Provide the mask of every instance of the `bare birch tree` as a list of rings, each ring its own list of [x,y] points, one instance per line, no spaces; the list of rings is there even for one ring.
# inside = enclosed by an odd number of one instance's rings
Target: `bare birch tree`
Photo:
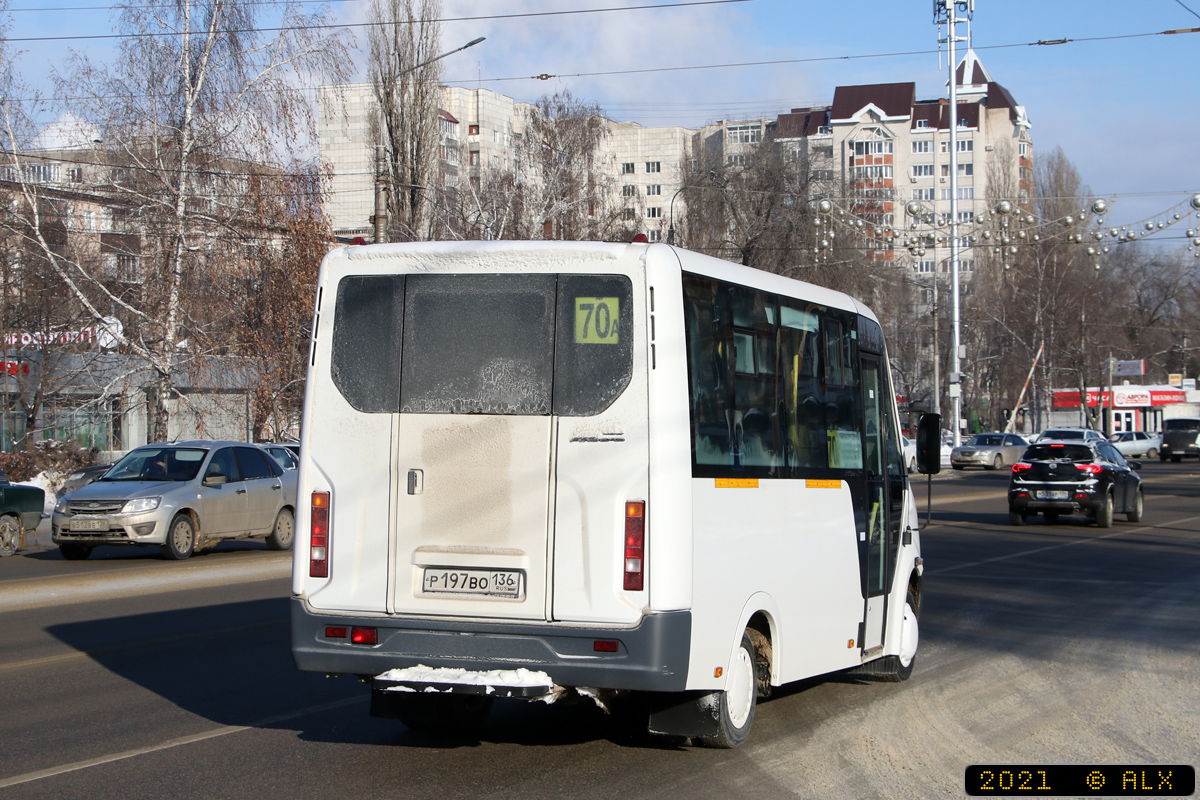
[[[341,36],[324,31],[325,16],[301,14],[297,5],[246,0],[134,0],[117,7],[116,31],[123,36],[111,64],[100,64],[75,53],[55,76],[60,91],[73,97],[72,108],[98,127],[100,143],[90,164],[112,211],[111,233],[137,242],[134,271],[119,289],[113,275],[59,251],[45,236],[40,222],[42,189],[21,170],[23,157],[13,147],[11,155],[25,202],[26,228],[50,270],[88,319],[99,323],[110,314],[124,320],[123,331],[113,331],[123,349],[142,358],[155,376],[149,400],[151,440],[167,438],[168,401],[179,396],[171,373],[196,353],[195,343],[227,338],[210,324],[224,316],[212,297],[187,296],[189,286],[228,285],[232,271],[245,266],[245,250],[236,231],[259,224],[246,200],[257,177],[275,175],[306,143],[304,136],[313,129],[312,110],[296,87],[308,84],[315,75],[335,80],[345,78],[348,62]],[[258,30],[258,20],[268,14],[282,20],[281,31],[270,36]],[[10,143],[20,126],[16,113],[6,118]]]

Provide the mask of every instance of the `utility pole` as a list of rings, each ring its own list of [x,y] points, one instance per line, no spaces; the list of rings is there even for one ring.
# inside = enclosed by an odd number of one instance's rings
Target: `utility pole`
[[[384,146],[381,144],[376,146],[376,154],[375,203],[375,213],[371,218],[374,228],[374,243],[382,243],[387,241],[386,235],[387,223],[387,199],[386,195],[388,179],[386,175],[386,164]]]
[[[945,25],[947,30],[945,40],[949,50],[949,86],[950,212],[952,321],[953,329],[949,394],[952,402],[952,423],[953,445],[957,447],[961,442],[961,361],[962,357],[960,301],[960,245],[958,231],[958,138],[956,58],[956,43],[969,40],[969,26],[974,8],[974,0],[934,0],[934,23],[939,26]],[[968,36],[958,36],[959,24],[967,24]]]

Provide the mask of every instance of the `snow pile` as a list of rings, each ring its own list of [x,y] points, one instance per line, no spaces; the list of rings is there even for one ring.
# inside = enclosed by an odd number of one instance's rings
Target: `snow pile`
[[[43,513],[51,513],[56,503],[56,489],[61,486],[63,481],[62,477],[57,472],[41,472],[33,478],[27,481],[21,482],[21,485],[34,486],[43,489],[45,495],[43,509]]]
[[[413,667],[392,669],[379,675],[375,679],[382,681],[441,684],[474,685],[488,687],[487,694],[492,693],[494,686],[513,687],[538,687],[550,692],[555,684],[549,675],[541,671],[534,671],[523,668],[511,670],[470,671],[456,668],[430,668],[423,665]],[[414,691],[409,687],[387,687],[387,691]],[[429,687],[426,691],[438,691]]]

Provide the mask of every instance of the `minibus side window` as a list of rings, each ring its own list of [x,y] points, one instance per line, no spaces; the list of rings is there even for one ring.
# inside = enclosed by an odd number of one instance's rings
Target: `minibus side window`
[[[348,403],[357,410],[370,413],[394,413],[399,407],[400,362],[403,331],[405,278],[401,275],[381,276],[346,276],[338,284],[334,320],[331,367],[332,380]]]

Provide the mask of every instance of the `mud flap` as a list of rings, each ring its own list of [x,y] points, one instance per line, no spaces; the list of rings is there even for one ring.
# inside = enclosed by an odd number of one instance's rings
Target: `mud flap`
[[[656,694],[649,697],[650,711],[648,729],[650,733],[695,737],[716,737],[720,730],[720,691],[712,692],[697,691],[674,694]]]

